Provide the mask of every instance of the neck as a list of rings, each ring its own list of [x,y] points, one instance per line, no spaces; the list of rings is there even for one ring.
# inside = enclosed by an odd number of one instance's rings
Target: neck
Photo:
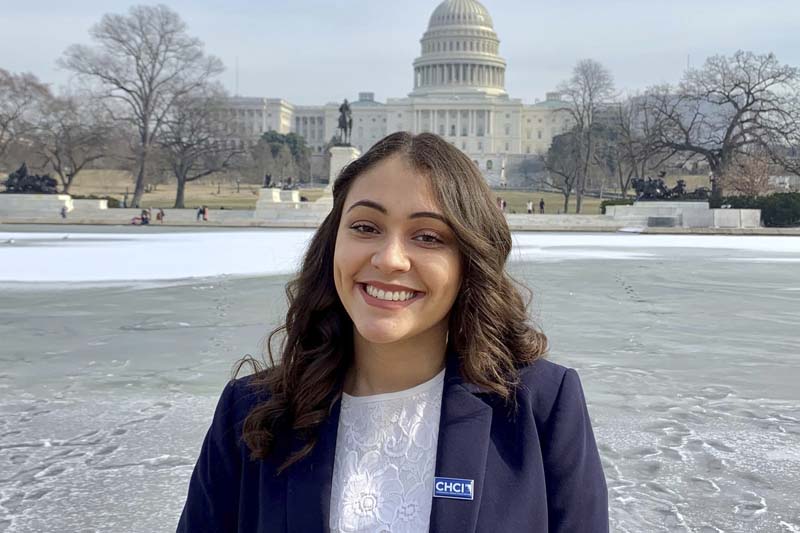
[[[374,344],[365,339],[354,329],[354,357],[353,364],[345,380],[344,391],[352,396],[365,396],[406,390],[429,380],[436,376],[445,366],[447,335],[447,325],[446,320],[443,325],[435,327],[414,338],[388,344]]]

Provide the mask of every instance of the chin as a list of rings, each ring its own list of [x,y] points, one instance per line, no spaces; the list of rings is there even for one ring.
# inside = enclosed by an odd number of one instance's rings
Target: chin
[[[399,341],[409,337],[409,331],[400,331],[395,327],[383,327],[379,325],[372,324],[356,325],[359,335],[370,343],[377,344],[387,344]]]

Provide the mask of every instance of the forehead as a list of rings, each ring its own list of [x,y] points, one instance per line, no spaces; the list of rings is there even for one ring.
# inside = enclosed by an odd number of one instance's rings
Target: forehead
[[[378,202],[385,206],[389,211],[423,208],[428,211],[440,212],[432,188],[429,177],[425,174],[413,168],[405,158],[395,155],[381,161],[371,168],[355,178],[345,201],[345,209],[355,202],[362,200],[370,200]]]

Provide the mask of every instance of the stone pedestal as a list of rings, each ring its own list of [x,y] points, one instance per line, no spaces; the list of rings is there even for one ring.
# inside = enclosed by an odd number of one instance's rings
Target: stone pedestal
[[[277,188],[261,188],[259,191],[259,197],[257,203],[257,207],[263,204],[288,203],[295,203],[300,202],[300,194],[298,190],[284,190]]]
[[[653,227],[712,228],[752,229],[760,227],[760,210],[720,209],[710,209],[708,202],[674,201],[637,201],[631,206],[607,206],[605,215],[628,226]]]
[[[318,204],[328,204],[332,205],[333,199],[332,195],[333,185],[343,168],[351,162],[357,159],[362,154],[359,150],[351,146],[335,146],[330,149],[330,166],[329,181],[328,185],[325,189],[323,195],[315,202]]]
[[[72,196],[61,194],[0,194],[0,219],[27,218],[53,218],[60,217],[61,209],[66,206],[67,212],[73,211],[74,207]]]

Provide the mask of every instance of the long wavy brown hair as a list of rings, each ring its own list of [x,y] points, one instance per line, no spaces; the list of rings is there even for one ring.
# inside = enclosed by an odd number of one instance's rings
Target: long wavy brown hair
[[[414,169],[429,178],[436,199],[457,240],[462,262],[462,285],[449,318],[448,355],[457,357],[462,378],[513,404],[519,368],[543,356],[547,350],[547,338],[529,319],[519,285],[506,273],[505,265],[512,246],[511,234],[505,218],[495,204],[489,187],[476,166],[466,155],[438,136],[427,133],[416,135],[400,132],[385,137],[362,156],[343,169],[333,188],[333,208],[316,232],[308,248],[298,275],[285,287],[289,305],[284,324],[271,332],[267,345],[269,360],[264,366],[252,358],[240,362],[239,368],[247,362],[256,370],[250,384],[264,393],[267,399],[253,408],[244,422],[243,439],[251,451],[251,458],[277,460],[280,472],[309,454],[317,442],[318,427],[328,416],[341,395],[343,379],[353,359],[353,325],[338,297],[333,278],[334,247],[345,200],[354,181],[363,173],[389,157],[399,155],[407,159]],[[282,338],[277,361],[271,348],[276,335]],[[299,441],[303,445],[293,448],[290,443]]]

